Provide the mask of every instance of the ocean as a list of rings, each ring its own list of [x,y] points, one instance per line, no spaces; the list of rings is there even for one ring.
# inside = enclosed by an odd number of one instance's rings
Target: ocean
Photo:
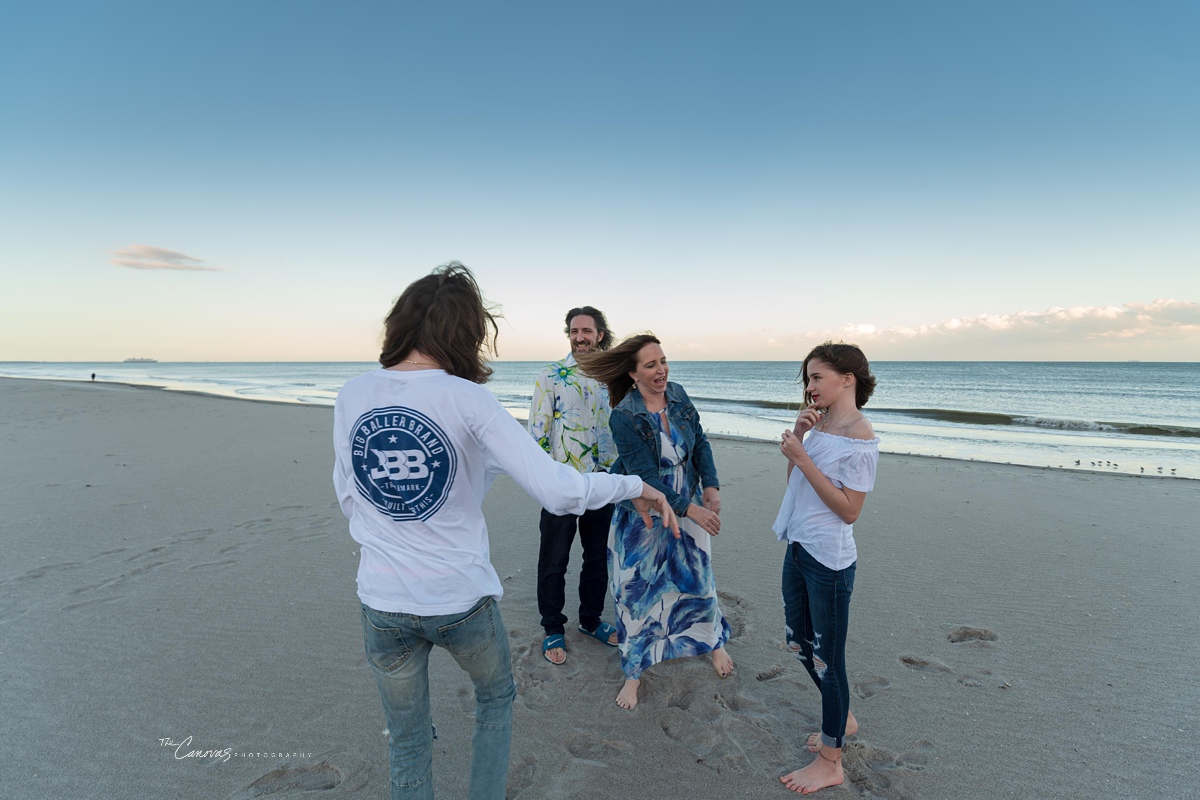
[[[864,409],[887,452],[1100,472],[1200,479],[1200,363],[1142,362],[883,362],[871,364],[878,379],[877,392]],[[331,405],[343,381],[377,366],[368,362],[310,363],[278,362],[118,363],[0,362],[0,376],[45,379],[95,380],[154,386],[252,400]],[[672,361],[670,378],[687,389],[701,413],[703,426],[708,433],[774,441],[793,421],[803,394],[797,380],[800,362]],[[534,381],[544,364],[537,362],[498,361],[489,388],[516,417],[525,419]]]

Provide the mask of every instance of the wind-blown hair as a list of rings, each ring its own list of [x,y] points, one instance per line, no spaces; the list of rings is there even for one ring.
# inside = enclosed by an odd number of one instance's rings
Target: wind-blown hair
[[[379,361],[384,368],[403,362],[413,350],[418,350],[450,374],[477,383],[485,383],[493,372],[484,355],[496,353],[498,309],[487,305],[471,271],[459,262],[452,261],[435,269],[432,273],[410,284],[399,298],[385,319],[385,332]]]
[[[629,336],[606,351],[581,354],[575,357],[580,370],[587,376],[605,385],[608,389],[610,406],[615,408],[634,386],[633,378],[629,374],[637,369],[638,354],[643,347],[650,343],[662,344],[651,332]]]
[[[801,372],[798,377],[805,389],[804,398],[805,406],[811,403],[811,397],[807,391],[808,375],[807,367],[811,360],[816,359],[827,364],[835,371],[843,375],[853,375],[856,379],[856,407],[861,409],[872,395],[876,385],[876,377],[871,373],[867,358],[857,345],[828,341],[813,348],[804,360]]]
[[[613,335],[608,326],[607,320],[602,312],[591,306],[575,307],[567,312],[565,319],[565,327],[564,331],[569,337],[572,318],[581,315],[591,316],[595,322],[598,333],[602,334],[596,348],[599,352],[607,350],[612,346]]]

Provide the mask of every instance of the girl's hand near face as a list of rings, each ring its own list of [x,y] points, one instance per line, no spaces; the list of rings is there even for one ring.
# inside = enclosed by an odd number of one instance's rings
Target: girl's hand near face
[[[816,407],[810,406],[799,412],[797,419],[792,432],[797,438],[802,438],[804,434],[813,428],[821,418],[822,414]]]

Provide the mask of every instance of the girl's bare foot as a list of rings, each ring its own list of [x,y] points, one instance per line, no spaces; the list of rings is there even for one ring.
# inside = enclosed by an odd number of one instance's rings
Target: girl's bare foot
[[[627,679],[616,698],[616,704],[621,708],[627,710],[631,710],[635,708],[638,702],[637,696],[640,680],[636,679]]]
[[[719,676],[723,678],[731,674],[734,668],[734,663],[723,647],[712,651],[712,661],[714,668]]]
[[[801,794],[809,794],[827,787],[841,785],[844,781],[844,774],[840,749],[826,748],[818,750],[816,759],[807,766],[780,778],[781,782],[788,788]]]
[[[815,753],[819,751],[822,745],[820,732],[810,734],[807,740],[806,746],[809,751]],[[848,712],[845,732],[845,736],[850,736],[856,734],[859,729],[859,724],[854,716],[852,712]]]

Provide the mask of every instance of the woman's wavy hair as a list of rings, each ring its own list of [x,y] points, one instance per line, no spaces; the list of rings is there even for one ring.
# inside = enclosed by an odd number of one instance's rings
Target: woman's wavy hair
[[[600,351],[608,350],[612,344],[613,336],[604,314],[592,306],[575,307],[566,313],[564,333],[570,336],[571,322],[576,316],[585,315],[592,317],[596,325],[598,333],[603,334],[595,348]]]
[[[828,364],[834,371],[844,375],[853,375],[856,379],[856,407],[861,409],[872,395],[876,385],[876,377],[871,373],[867,358],[857,345],[828,341],[813,348],[805,358],[798,379],[805,388],[804,398],[805,406],[811,403],[811,397],[807,391],[808,375],[807,368],[810,361],[816,359]]]
[[[634,386],[634,382],[629,373],[637,369],[638,352],[649,343],[662,344],[651,332],[629,336],[605,351],[582,354],[576,357],[580,370],[587,376],[605,385],[608,391],[610,406],[615,408]]]
[[[410,284],[395,303],[385,320],[385,332],[379,361],[384,368],[403,362],[413,350],[419,350],[452,375],[477,383],[486,383],[493,371],[485,356],[496,352],[498,308],[487,305],[471,271],[459,262],[452,261],[435,269],[432,273]]]

